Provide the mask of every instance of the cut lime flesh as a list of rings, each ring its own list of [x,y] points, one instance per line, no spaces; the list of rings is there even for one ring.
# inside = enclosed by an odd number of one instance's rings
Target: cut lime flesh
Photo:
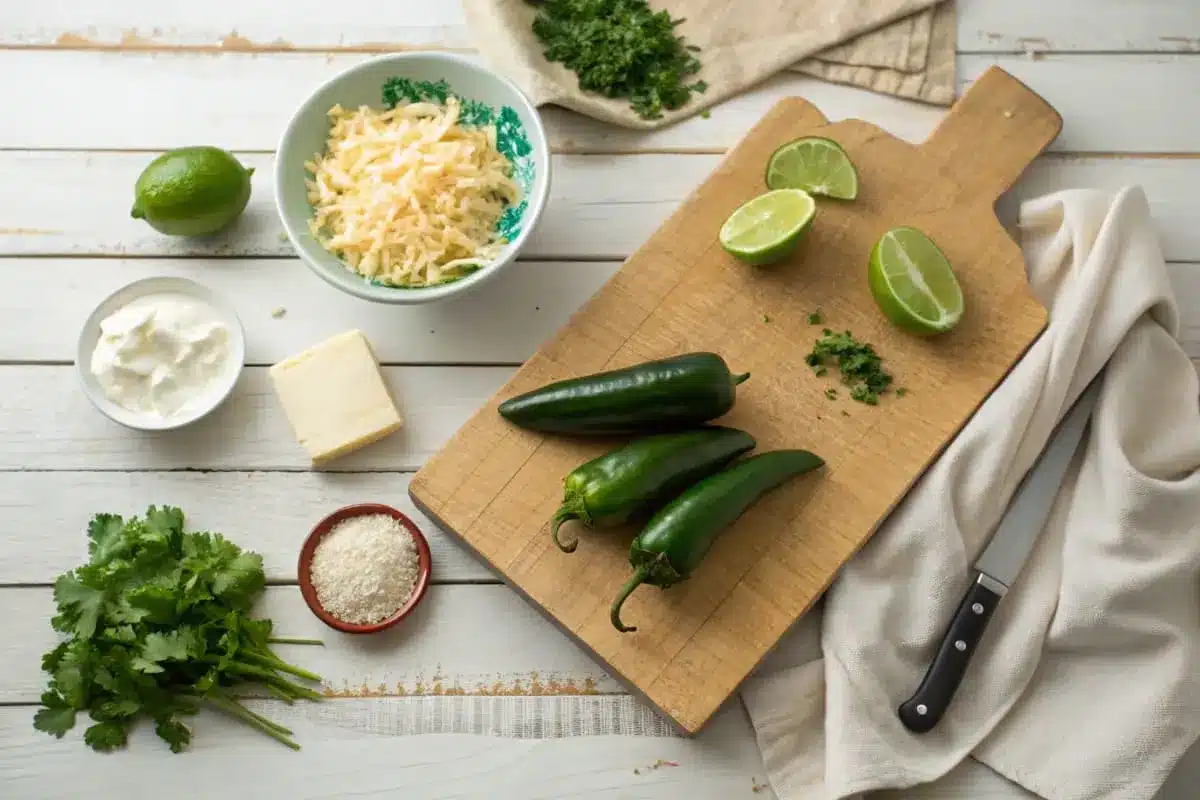
[[[948,260],[934,242],[919,230],[908,226],[888,230],[879,240],[871,252],[868,276],[870,289],[879,307],[892,322],[903,329],[922,334],[940,333],[952,329],[962,317],[964,302],[961,288]]]
[[[791,141],[777,148],[768,161],[766,173],[766,182],[769,189],[795,188],[804,190],[811,194],[839,199],[852,200],[856,198],[858,190],[858,174],[848,155],[837,142],[823,137],[806,137]]]
[[[760,195],[739,206],[724,223],[719,233],[720,244],[728,252],[742,260],[755,265],[773,263],[786,257],[796,246],[809,228],[816,213],[816,203],[808,193],[797,189],[781,189]]]

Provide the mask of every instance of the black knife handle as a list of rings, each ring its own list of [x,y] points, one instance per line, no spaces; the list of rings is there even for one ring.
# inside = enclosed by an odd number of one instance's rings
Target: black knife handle
[[[968,589],[945,634],[935,657],[914,695],[899,706],[898,715],[904,726],[914,733],[926,733],[936,725],[948,707],[961,682],[971,659],[998,604],[1003,596],[1002,585],[996,583],[994,588],[987,586],[994,582],[986,576],[981,576]]]

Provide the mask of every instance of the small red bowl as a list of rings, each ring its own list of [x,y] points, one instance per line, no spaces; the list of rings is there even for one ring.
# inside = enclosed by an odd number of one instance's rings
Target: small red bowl
[[[299,555],[298,574],[300,588],[305,601],[314,614],[330,627],[343,632],[357,634],[378,632],[393,626],[409,615],[424,597],[429,585],[431,576],[431,555],[427,541],[416,525],[400,511],[387,505],[368,503],[346,506],[335,511],[317,523],[304,542]],[[386,514],[399,522],[412,536],[416,545],[419,559],[418,574],[413,591],[408,601],[391,616],[373,624],[356,624],[342,621],[326,611],[321,605],[311,581],[311,564],[314,552],[321,538],[339,523],[351,517],[377,514]]]

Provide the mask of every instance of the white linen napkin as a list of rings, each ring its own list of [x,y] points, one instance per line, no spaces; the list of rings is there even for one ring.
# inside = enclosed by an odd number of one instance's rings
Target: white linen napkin
[[[1020,231],[1031,287],[1050,311],[1050,326],[858,555],[847,564],[824,598],[820,660],[748,681],[742,691],[773,786],[781,800],[830,800],[882,789],[924,788],[887,794],[891,798],[984,796],[947,788],[984,764],[994,771],[986,797],[1141,800],[1154,796],[1176,762],[1200,734],[1200,408],[1196,369],[1175,339],[1179,318],[1143,191],[1129,187],[1116,195],[1075,189],[1030,201],[1021,207]],[[971,576],[971,565],[1057,424],[1091,379],[1103,370],[1103,384],[1091,422],[1030,560],[994,616],[953,704],[934,732],[915,736],[900,724],[895,709],[916,688]]]

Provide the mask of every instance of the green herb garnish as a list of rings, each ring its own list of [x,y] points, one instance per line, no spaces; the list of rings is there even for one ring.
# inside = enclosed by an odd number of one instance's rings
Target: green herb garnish
[[[181,720],[208,703],[294,749],[299,749],[287,729],[249,710],[235,699],[233,690],[252,684],[289,704],[297,698],[320,699],[321,695],[284,677],[284,672],[314,682],[321,677],[282,661],[270,650],[272,622],[250,617],[250,609],[266,587],[261,556],[240,548],[216,533],[183,533],[184,515],[178,508],[150,506],[143,518],[97,514],[88,526],[89,563],[60,576],[53,585],[57,611],[51,627],[69,637],[42,658],[42,668],[51,676],[34,719],[34,727],[60,738],[75,725],[77,713],[87,711],[93,723],[84,733],[84,742],[100,752],[123,747],[134,722],[143,717],[153,720],[157,734],[178,754],[190,743],[192,729]]]
[[[691,94],[704,92],[708,86],[702,81],[687,82],[702,68],[694,53],[698,48],[686,45],[674,30],[683,20],[673,20],[667,11],[654,12],[645,0],[546,0],[537,3],[538,11],[532,25],[533,32],[545,47],[543,54],[548,61],[561,63],[576,74],[580,89],[612,98],[627,98],[637,115],[649,120],[661,118],[664,111],[675,110],[686,104]]]
[[[850,332],[836,333],[827,328],[823,331],[824,335],[816,341],[812,350],[804,361],[819,375],[823,374],[826,363],[834,360],[842,375],[842,382],[850,388],[851,399],[870,405],[876,405],[880,394],[885,393],[894,378],[882,369],[882,361],[871,345],[857,341]]]
[[[820,325],[823,321],[822,315],[819,309],[818,310],[808,315],[808,323],[811,325]]]
[[[895,393],[898,398],[903,397],[909,392],[905,387],[900,387],[895,390]]]
[[[768,315],[763,314],[763,322],[766,323],[770,323],[772,318]]]
[[[825,395],[828,399],[833,400],[837,398],[838,394],[837,389],[830,387],[825,390]]]

